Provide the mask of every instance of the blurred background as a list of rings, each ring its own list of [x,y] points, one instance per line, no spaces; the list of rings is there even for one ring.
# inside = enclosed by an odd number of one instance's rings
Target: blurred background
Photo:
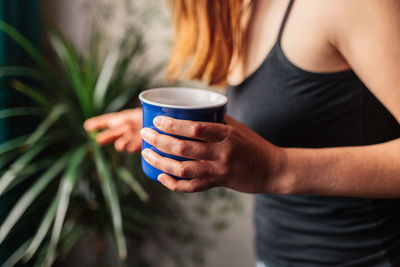
[[[185,266],[246,267],[255,265],[254,258],[251,196],[223,189],[214,189],[206,193],[186,194],[172,193],[144,177],[140,169],[139,156],[117,153],[111,147],[99,148],[94,141],[94,136],[83,132],[82,125],[85,119],[101,114],[138,106],[137,96],[140,91],[156,86],[167,86],[163,69],[167,61],[172,44],[172,31],[166,0],[0,0],[0,202],[0,266],[7,266]],[[178,84],[205,88],[204,84],[186,81]]]

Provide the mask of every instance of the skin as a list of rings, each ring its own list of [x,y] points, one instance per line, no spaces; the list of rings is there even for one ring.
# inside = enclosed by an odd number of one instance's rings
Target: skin
[[[273,145],[242,124],[226,115],[227,125],[193,122],[161,117],[155,123],[158,128],[166,132],[205,141],[183,141],[146,129],[141,132],[142,137],[161,151],[194,159],[193,161],[179,162],[162,157],[151,150],[144,150],[142,156],[152,165],[170,174],[192,178],[191,180],[176,180],[169,175],[163,174],[159,176],[159,181],[171,190],[183,192],[193,192],[205,190],[217,186],[224,186],[238,191],[252,193],[295,194],[306,194],[376,198],[400,198],[400,139],[368,146],[312,149],[296,148],[281,148]],[[351,68],[371,91],[400,123],[400,76],[398,72],[400,68],[400,2],[395,0],[296,0],[285,28],[281,44],[284,53],[292,63],[306,70],[316,72],[331,72],[344,70]],[[237,66],[234,77],[228,77],[233,81],[239,81],[250,74],[259,66],[274,43],[288,1],[274,0],[256,0],[246,37],[243,63]],[[140,110],[130,110],[89,119],[85,124],[85,130],[107,129],[98,135],[99,144],[114,143],[118,150],[136,151],[141,148],[138,139],[140,120]]]
[[[126,151],[130,153],[136,153],[141,147],[141,139],[139,132],[142,127],[142,112],[140,108],[135,109],[130,109],[119,112],[106,114],[89,119],[85,122],[84,127],[86,131],[95,131],[104,130],[96,136],[96,141],[101,145],[107,145],[113,143],[116,150],[121,151]]]

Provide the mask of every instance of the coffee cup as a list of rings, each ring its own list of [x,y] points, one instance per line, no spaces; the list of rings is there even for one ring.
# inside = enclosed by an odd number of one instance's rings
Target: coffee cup
[[[167,87],[165,88],[156,88],[147,90],[140,93],[139,98],[142,104],[143,120],[143,128],[147,127],[164,134],[171,135],[164,132],[155,127],[153,123],[154,118],[160,115],[185,120],[222,123],[225,111],[226,105],[228,101],[227,97],[220,93],[214,91],[201,89],[191,88]],[[151,179],[157,181],[157,177],[163,172],[151,165],[142,158],[141,162],[144,173]],[[161,151],[143,140],[142,143],[142,150],[147,148],[156,152],[162,156],[174,159],[180,161],[190,160],[188,159],[168,154]],[[182,139],[188,139],[180,136],[173,136]],[[179,179],[179,177],[174,177]]]

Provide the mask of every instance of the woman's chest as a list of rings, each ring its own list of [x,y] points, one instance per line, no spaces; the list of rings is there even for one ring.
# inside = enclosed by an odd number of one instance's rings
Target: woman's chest
[[[321,73],[334,72],[350,69],[346,60],[332,43],[331,41],[336,30],[333,26],[334,11],[330,6],[329,1],[321,3],[317,1],[294,1],[289,11],[291,11],[286,13],[289,1],[267,1],[259,0],[254,3],[252,11],[253,13],[248,23],[244,40],[243,55],[242,62],[237,65],[232,72],[234,77],[230,77],[229,80],[236,84],[252,74],[262,63],[276,44],[280,45],[282,51],[291,63],[306,71]]]
[[[323,75],[319,76],[303,73],[293,66],[278,61],[274,63],[275,56],[268,60],[251,76],[243,83],[238,86],[230,87],[227,92],[229,100],[227,111],[229,115],[242,122],[266,139],[277,145],[286,146],[323,146],[332,144],[343,145],[340,141],[347,142],[360,140],[363,108],[362,98],[364,87],[352,72],[345,72],[327,76]]]

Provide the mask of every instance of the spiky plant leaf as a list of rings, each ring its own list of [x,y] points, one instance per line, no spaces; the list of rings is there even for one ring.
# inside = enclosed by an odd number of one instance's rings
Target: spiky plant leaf
[[[37,256],[35,261],[33,265],[35,267],[42,267],[44,266],[44,262],[46,254],[48,249],[49,243],[49,241],[43,244],[40,249],[36,254]]]
[[[97,27],[93,27],[89,42],[89,50],[87,55],[83,55],[82,70],[83,76],[85,83],[85,88],[90,89],[88,94],[92,96],[95,85],[97,81],[101,66],[99,62],[100,61],[99,56],[99,51],[100,35],[99,31]]]
[[[80,71],[78,55],[76,54],[77,52],[70,47],[69,43],[62,39],[60,35],[52,31],[49,35],[51,43],[58,56],[58,58],[61,62],[63,67],[64,72],[68,77],[78,100],[83,113],[87,118],[91,113],[91,109],[90,96],[88,92],[87,88],[84,87],[84,83],[81,71]]]
[[[125,90],[118,96],[114,99],[106,106],[105,111],[107,113],[122,109],[127,103],[132,100],[133,96],[139,92],[148,81],[145,77],[141,77],[137,76],[136,79],[132,79],[132,82],[131,82],[129,87],[125,88]]]
[[[52,44],[51,48],[57,64],[49,63],[28,44],[11,30],[15,39],[29,51],[34,60],[33,68],[0,68],[0,75],[14,75],[28,78],[25,83],[13,82],[11,84],[33,100],[32,106],[37,107],[42,123],[29,137],[23,136],[0,145],[0,164],[6,171],[0,170],[0,176],[5,174],[16,161],[20,153],[31,153],[39,143],[50,144],[43,154],[32,158],[6,188],[6,192],[30,178],[32,182],[22,196],[14,205],[0,229],[0,242],[4,241],[34,220],[30,214],[36,212],[45,202],[62,196],[63,204],[52,202],[42,218],[38,218],[38,228],[33,239],[29,244],[27,258],[35,259],[35,266],[43,267],[47,256],[48,265],[57,257],[63,257],[87,230],[107,235],[121,259],[126,258],[127,251],[123,229],[138,242],[152,233],[155,227],[179,231],[169,225],[188,225],[179,206],[165,191],[145,180],[135,180],[141,175],[138,157],[132,160],[110,148],[100,148],[94,141],[93,137],[86,134],[82,126],[85,119],[106,112],[117,112],[131,103],[137,104],[136,95],[144,88],[153,75],[146,70],[145,62],[140,56],[144,47],[140,34],[135,34],[134,28],[120,44],[118,53],[111,54],[104,61],[99,46],[102,31],[92,39],[90,53],[85,57],[66,39],[61,34],[51,32]],[[90,147],[90,154],[80,160],[76,175],[67,176],[72,164],[73,154],[82,146]],[[0,111],[0,117],[34,115],[26,109]],[[67,177],[77,179],[74,186],[66,185]],[[37,81],[36,73],[40,73],[40,81],[33,85],[29,82],[31,77]],[[54,186],[59,183],[59,194],[54,195]],[[150,199],[140,185],[152,192]],[[132,251],[134,257],[140,257],[137,251]]]
[[[81,177],[81,173],[78,173],[84,157],[87,151],[87,147],[84,146],[76,150],[72,156],[71,161],[61,181],[59,192],[60,199],[58,204],[56,217],[53,229],[49,246],[48,252],[45,259],[45,266],[51,266],[55,258],[57,244],[58,244],[62,228],[67,211],[70,199],[71,193],[79,177]]]
[[[33,201],[43,190],[50,182],[53,179],[58,175],[67,164],[69,155],[67,154],[57,160],[53,166],[52,166],[40,177],[37,180],[24,194],[17,202],[13,207],[0,227],[0,244],[2,243],[9,233],[12,228],[22,215],[29,207]]]
[[[44,216],[36,233],[29,245],[25,253],[24,258],[23,257],[24,262],[28,262],[36,252],[43,241],[46,235],[51,227],[52,224],[57,211],[57,207],[59,202],[59,198],[57,195],[53,200],[45,215]]]
[[[10,257],[0,266],[3,267],[12,267],[14,266],[21,260],[25,253],[28,247],[31,240],[29,239],[26,241],[10,255]]]
[[[35,103],[39,104],[39,106],[44,108],[47,109],[51,108],[52,104],[43,96],[38,92],[25,84],[19,81],[16,80],[12,82],[11,87],[29,98]]]
[[[133,190],[143,202],[147,202],[149,200],[149,196],[138,181],[126,168],[122,167],[118,168],[118,174],[121,179]]]
[[[109,52],[102,67],[101,71],[94,89],[93,100],[96,110],[100,110],[100,108],[104,106],[104,101],[107,94],[107,91],[110,87],[110,82],[116,65],[118,61],[119,51],[118,46]]]
[[[3,21],[0,20],[0,30],[7,34],[9,36],[25,50],[25,51],[33,60],[41,70],[42,72],[46,74],[46,78],[47,77],[53,78],[57,76],[49,63],[45,58],[35,47],[32,43],[21,34],[13,27]]]
[[[119,87],[123,84],[125,78],[126,78],[129,67],[131,64],[144,48],[144,44],[142,36],[135,31],[137,30],[133,29],[128,30],[127,34],[127,38],[126,38],[121,42],[120,49],[121,53],[124,53],[122,58],[119,61],[115,71],[115,76],[112,82],[114,86]],[[117,93],[121,93],[120,91]]]
[[[0,155],[4,155],[3,154],[13,150],[22,146],[26,141],[29,136],[30,135],[23,135],[7,141],[1,144],[0,145]]]
[[[45,243],[41,246],[40,251],[36,254],[37,256],[36,260],[33,266],[36,267],[41,267],[45,266],[46,255],[48,254],[49,244],[50,246],[50,241]],[[67,240],[67,239],[72,240],[67,236],[71,233],[73,234],[75,226],[77,228],[82,228],[82,226],[78,224],[77,226],[77,221],[69,221],[65,223],[63,228],[62,229],[61,238]],[[60,253],[57,249],[55,257],[56,256],[57,257]]]
[[[7,170],[8,171],[5,167],[10,166],[11,162],[16,159],[19,154],[18,151],[14,150],[11,151],[3,155],[0,155],[0,176],[4,174]]]
[[[37,116],[41,114],[42,114],[42,110],[40,108],[34,107],[14,107],[16,108],[12,108],[0,110],[0,119],[8,118],[12,117],[21,116]]]
[[[116,240],[117,244],[118,252],[120,259],[125,259],[127,255],[127,251],[125,237],[123,231],[122,219],[120,206],[118,196],[114,182],[111,174],[110,167],[108,163],[105,159],[100,149],[93,139],[92,143],[92,147],[95,159],[96,168],[99,178],[102,191],[111,215],[114,232],[116,236]]]
[[[22,170],[20,171],[18,175],[7,187],[3,192],[4,196],[6,194],[14,188],[25,181],[26,180],[33,177],[35,175],[43,170],[48,168],[52,163],[53,165],[53,160],[52,160],[48,158],[44,158],[43,160],[37,160],[28,165]]]
[[[31,146],[37,142],[49,129],[60,117],[66,110],[65,106],[61,104],[56,106],[55,106],[47,117],[36,129],[27,140],[24,145]]]
[[[41,144],[41,143],[33,147],[17,159],[10,167],[0,178],[0,196],[2,195],[7,188],[19,174],[29,163],[32,159],[40,153],[46,146],[46,144]]]
[[[0,67],[0,77],[22,77],[31,78],[38,81],[42,81],[43,77],[40,72],[33,68],[28,67],[14,66],[2,66],[4,67]]]

